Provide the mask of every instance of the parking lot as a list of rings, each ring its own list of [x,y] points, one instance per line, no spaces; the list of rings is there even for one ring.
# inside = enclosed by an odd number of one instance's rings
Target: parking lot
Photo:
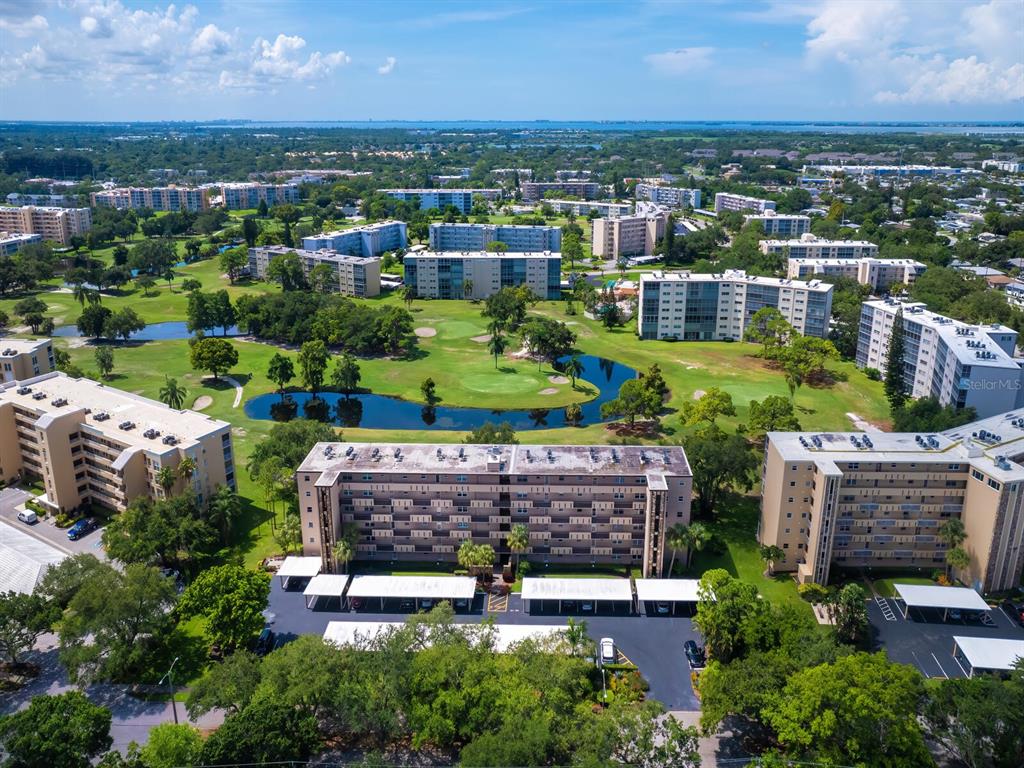
[[[75,541],[68,540],[67,530],[59,528],[55,525],[51,516],[32,525],[26,524],[17,519],[16,507],[31,496],[28,492],[15,488],[0,489],[0,520],[71,555],[88,552],[101,559],[107,559],[101,544],[102,528],[98,529]]]
[[[548,610],[541,613],[527,613],[518,594],[509,595],[506,600],[494,600],[479,592],[470,612],[456,614],[456,623],[474,623],[490,617],[498,624],[543,625],[566,622],[570,617],[586,622],[589,636],[596,641],[603,637],[612,637],[620,653],[639,668],[651,685],[649,695],[673,710],[697,710],[700,706],[690,683],[690,670],[683,652],[683,642],[692,639],[702,644],[690,618],[682,615],[632,615],[585,612],[576,604],[573,611],[556,614]],[[312,610],[305,607],[303,580],[291,578],[288,590],[282,588],[279,580],[273,579],[267,616],[273,629],[284,642],[303,634],[322,635],[330,621],[405,621],[409,612],[381,612],[377,601],[369,600],[361,611],[340,610],[337,600],[321,601]],[[390,601],[384,606],[397,610],[400,606],[399,601]]]
[[[913,665],[929,678],[952,678],[967,677],[966,672],[953,656],[954,636],[970,636],[1024,640],[1024,630],[1016,624],[998,607],[988,612],[990,622],[986,623],[966,615],[958,619],[943,619],[943,612],[935,609],[910,609],[907,619],[902,616],[902,606],[894,599],[879,598],[868,603],[868,613],[875,649],[884,649],[892,661]]]

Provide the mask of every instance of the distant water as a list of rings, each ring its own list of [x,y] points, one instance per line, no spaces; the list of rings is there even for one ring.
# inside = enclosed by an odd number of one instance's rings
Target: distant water
[[[473,131],[497,131],[636,132],[665,131],[726,132],[795,132],[864,134],[881,133],[978,134],[1024,134],[1024,122],[1007,121],[997,122],[880,122],[826,121],[765,122],[755,121],[494,121],[474,120],[452,121],[417,121],[384,120],[380,121],[220,121],[196,124],[197,128],[233,128],[260,129],[291,128],[404,129],[428,132]]]

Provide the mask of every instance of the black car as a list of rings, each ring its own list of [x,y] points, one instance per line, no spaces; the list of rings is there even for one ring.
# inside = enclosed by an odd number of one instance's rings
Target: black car
[[[684,643],[684,652],[689,663],[692,668],[698,668],[705,666],[705,655],[703,649],[698,646],[694,641],[689,640]]]
[[[1004,600],[1001,604],[1002,609],[1017,625],[1024,627],[1024,605],[1019,605],[1010,600]]]
[[[254,650],[258,656],[264,656],[270,652],[274,647],[274,632],[268,628],[264,628],[261,632],[256,642]]]

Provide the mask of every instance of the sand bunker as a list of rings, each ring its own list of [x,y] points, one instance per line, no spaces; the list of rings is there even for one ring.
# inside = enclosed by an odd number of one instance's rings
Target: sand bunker
[[[557,388],[545,388],[538,393],[541,395],[550,395],[557,394],[558,392]]]
[[[701,389],[696,389],[693,394],[693,399],[698,400],[707,393]]]
[[[471,337],[470,340],[477,343],[485,343],[489,342],[491,338],[491,334],[480,335]]]
[[[211,396],[203,395],[196,398],[192,406],[192,410],[200,411],[210,406],[213,401]]]
[[[429,327],[419,327],[414,330],[415,335],[422,338],[427,338],[436,336],[437,330],[433,328]]]
[[[548,377],[549,381],[554,384],[564,384],[569,383],[569,378],[563,376],[557,375],[553,375]]]

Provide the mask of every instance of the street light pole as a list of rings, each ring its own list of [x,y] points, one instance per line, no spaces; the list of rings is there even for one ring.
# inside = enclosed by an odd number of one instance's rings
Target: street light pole
[[[179,724],[178,715],[176,707],[176,702],[174,697],[173,678],[173,670],[180,657],[175,657],[169,669],[160,683],[163,683],[165,679],[168,684],[168,690],[170,695],[174,720],[174,724]]]

